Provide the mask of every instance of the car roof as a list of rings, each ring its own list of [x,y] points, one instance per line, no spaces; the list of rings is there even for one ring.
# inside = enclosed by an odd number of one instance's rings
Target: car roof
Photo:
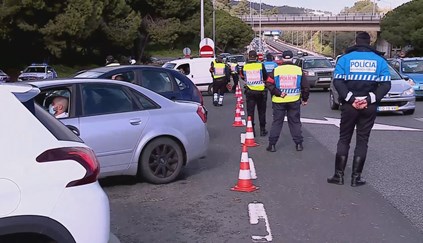
[[[152,68],[159,69],[163,69],[165,68],[155,66],[143,65],[118,65],[116,66],[105,66],[89,69],[85,70],[84,72],[90,71],[91,72],[105,73],[108,72],[121,69],[128,68]],[[167,68],[166,70],[168,70]]]
[[[215,58],[211,57],[209,58],[198,58],[182,59],[177,59],[167,62],[170,63],[174,63],[176,64],[185,63],[189,62],[188,63],[196,62],[198,60],[204,60],[204,62],[210,62],[215,60]]]
[[[418,61],[423,60],[423,57],[408,57],[404,58],[398,58],[405,61],[415,61],[420,60]]]
[[[329,60],[325,57],[319,56],[305,56],[298,58],[301,59],[305,59],[303,60],[312,59],[322,59]]]

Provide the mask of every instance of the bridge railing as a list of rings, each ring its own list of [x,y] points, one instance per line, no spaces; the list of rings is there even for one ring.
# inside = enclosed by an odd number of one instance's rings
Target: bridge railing
[[[309,16],[299,15],[295,16],[289,15],[274,15],[270,16],[251,16],[253,17],[247,16],[238,16],[245,22],[259,22],[260,20],[263,22],[308,22],[313,21],[313,22],[317,21],[326,22],[339,22],[343,21],[346,22],[379,22],[384,17],[381,15],[347,15],[325,16]]]

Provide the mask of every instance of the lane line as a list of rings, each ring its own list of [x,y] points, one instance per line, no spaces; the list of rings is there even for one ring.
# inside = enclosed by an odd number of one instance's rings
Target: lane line
[[[261,241],[265,240],[270,243],[273,239],[267,215],[263,204],[261,203],[250,203],[248,206],[250,221],[250,225],[254,225],[258,224],[260,219],[264,220],[265,222],[266,230],[268,234],[265,236],[257,236],[253,235],[252,238],[253,241]]]
[[[257,179],[257,177],[254,163],[252,158],[249,158],[249,162],[251,177],[251,179]]]

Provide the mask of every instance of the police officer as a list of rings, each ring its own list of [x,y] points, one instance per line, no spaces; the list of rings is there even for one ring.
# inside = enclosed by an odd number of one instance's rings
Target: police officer
[[[356,145],[353,160],[351,180],[351,187],[365,185],[365,181],[360,178],[366,158],[369,137],[376,117],[377,105],[390,89],[391,85],[391,78],[387,62],[381,55],[381,54],[370,46],[370,37],[368,33],[364,32],[359,32],[356,37],[356,45],[347,49],[345,54],[338,59],[335,69],[334,76],[334,85],[339,94],[340,102],[342,103],[341,110],[340,136],[338,141],[335,162],[335,173],[333,177],[327,179],[328,183],[344,185],[344,170],[347,162],[351,139],[356,126]]]
[[[248,54],[248,60],[246,64],[242,67],[240,74],[246,83],[245,88],[245,93],[247,105],[247,115],[252,117],[253,129],[255,124],[254,120],[255,106],[257,105],[258,114],[259,118],[260,130],[260,136],[266,136],[268,132],[265,127],[266,125],[266,96],[267,91],[265,88],[265,81],[268,77],[264,64],[257,61],[257,51],[251,50]]]
[[[229,83],[230,79],[230,72],[229,68],[223,61],[223,57],[221,56],[217,56],[216,60],[211,63],[211,66],[209,70],[212,76],[213,80],[213,105],[216,106],[222,106],[223,104],[224,93],[226,90],[226,85]]]
[[[266,61],[264,63],[265,68],[268,75],[272,78],[273,78],[273,70],[279,65],[272,59],[274,59],[271,53],[268,53],[266,56]]]
[[[276,151],[275,145],[279,138],[282,128],[285,116],[286,114],[291,135],[296,145],[296,151],[303,151],[303,138],[301,129],[300,110],[301,105],[306,105],[309,97],[309,83],[302,79],[302,68],[294,65],[292,61],[293,56],[293,52],[288,50],[283,52],[283,64],[275,68],[273,72],[274,79],[270,79],[265,83],[272,95],[273,121],[269,137],[269,144],[266,150],[272,152]]]
[[[231,76],[234,83],[234,84],[232,87],[232,92],[235,92],[238,85],[239,79],[239,75],[240,67],[239,67],[237,59],[234,57],[229,57],[228,59],[230,68],[231,70]]]

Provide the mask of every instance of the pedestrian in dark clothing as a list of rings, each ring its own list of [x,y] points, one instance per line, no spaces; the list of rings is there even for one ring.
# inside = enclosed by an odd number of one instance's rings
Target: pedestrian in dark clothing
[[[212,76],[213,80],[213,105],[216,106],[223,106],[223,104],[224,94],[226,90],[226,86],[230,81],[230,68],[223,62],[223,58],[222,56],[218,56],[215,61],[212,62],[209,70]]]
[[[369,34],[365,32],[360,32],[356,38],[356,45],[347,49],[345,54],[338,59],[335,69],[334,76],[334,85],[339,94],[341,105],[341,114],[340,133],[335,161],[335,173],[333,177],[327,179],[328,183],[344,185],[344,172],[347,162],[351,139],[355,128],[356,128],[356,144],[353,161],[351,180],[351,187],[365,185],[365,181],[360,177],[366,160],[369,136],[376,118],[377,106],[380,101],[389,91],[391,87],[391,77],[387,62],[381,55],[381,53],[377,51],[370,46],[370,38]]]
[[[266,83],[266,85],[272,95],[273,121],[269,137],[269,144],[266,151],[275,152],[276,148],[275,146],[279,138],[282,128],[285,116],[287,116],[288,124],[291,135],[295,143],[297,151],[303,151],[303,138],[301,128],[302,126],[300,116],[301,105],[307,105],[309,94],[309,83],[302,79],[302,68],[292,63],[293,54],[292,51],[283,51],[283,65],[276,67],[273,71],[274,79],[269,79]]]
[[[247,107],[247,114],[251,117],[255,135],[255,118],[254,120],[255,106],[257,105],[258,114],[259,118],[260,130],[260,136],[265,136],[269,133],[266,129],[266,105],[267,91],[265,87],[265,82],[268,77],[266,70],[263,63],[257,61],[257,52],[253,50],[248,53],[248,61],[241,69],[240,76],[245,80],[244,92],[246,97]]]

